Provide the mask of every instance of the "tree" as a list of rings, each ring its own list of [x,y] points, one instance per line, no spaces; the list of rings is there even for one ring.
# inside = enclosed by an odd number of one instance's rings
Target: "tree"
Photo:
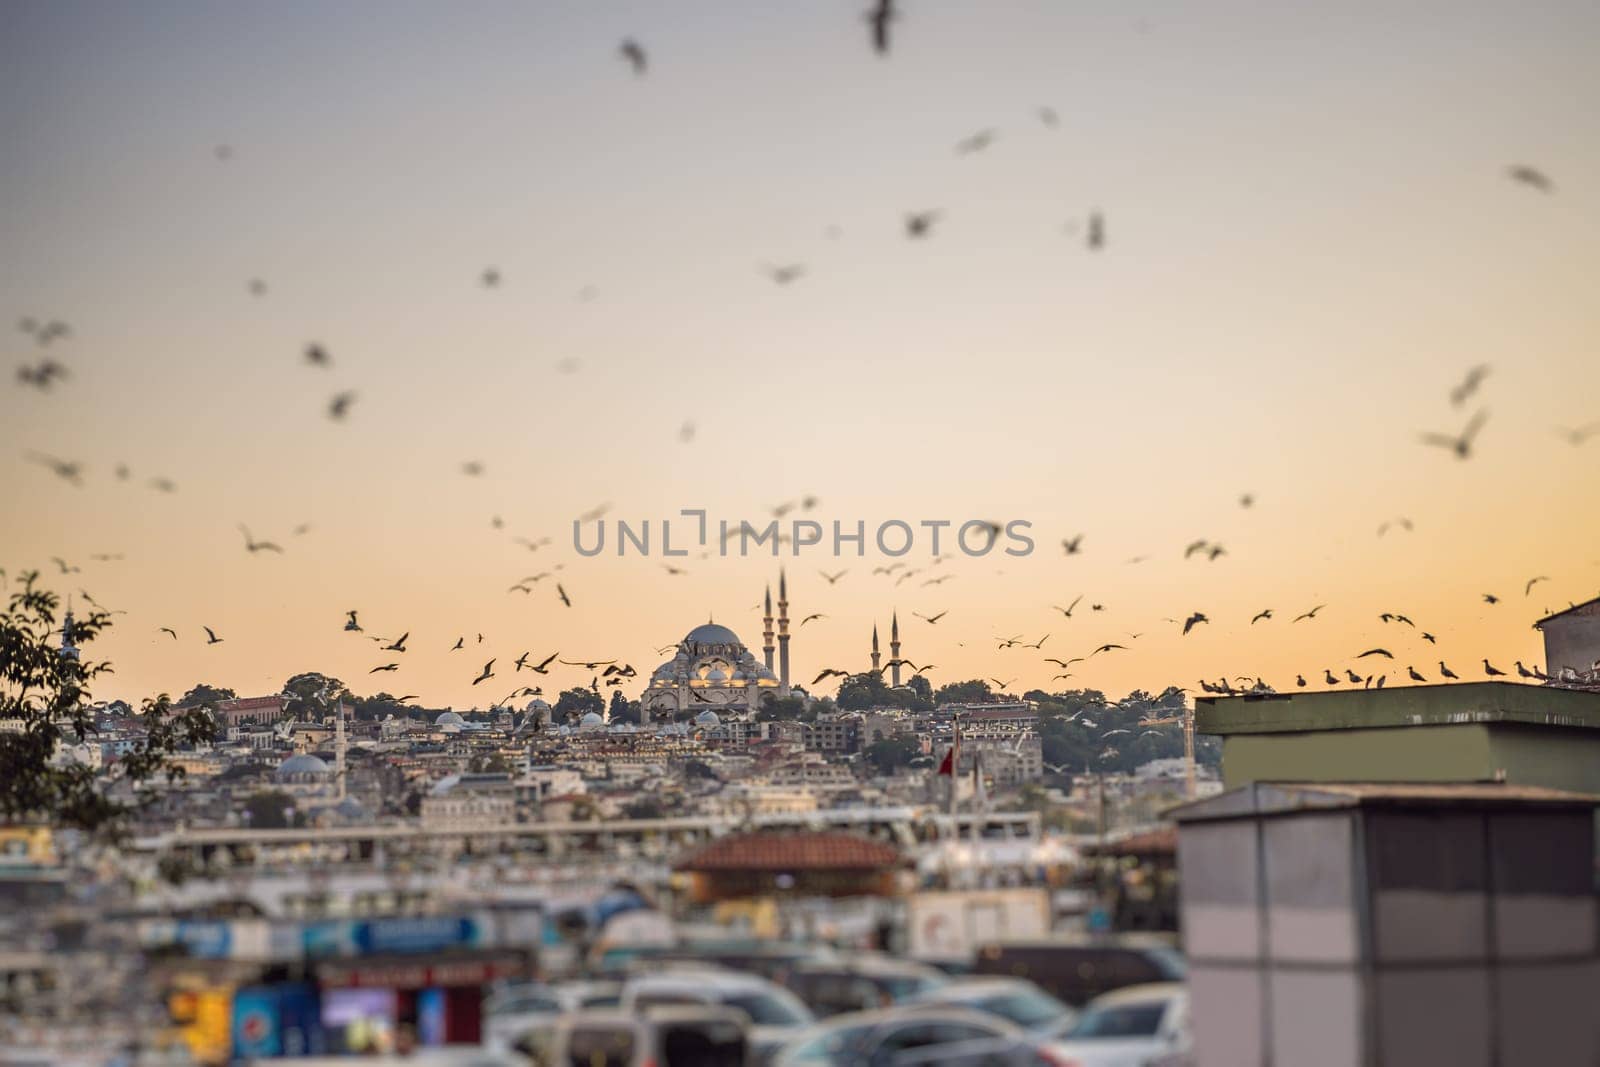
[[[994,695],[988,682],[980,679],[975,679],[961,682],[950,683],[940,687],[933,696],[936,704],[957,703],[979,703],[991,700]]]
[[[620,689],[615,689],[612,693],[608,711],[610,722],[638,724],[641,722],[641,710],[639,701],[635,700],[631,701],[624,696]]]
[[[562,691],[553,709],[556,720],[570,719],[575,720],[590,712],[601,713],[605,707],[604,701],[598,693],[588,688],[576,687]]]
[[[646,796],[631,801],[623,808],[623,817],[630,819],[658,819],[665,816],[665,808],[660,799],[653,796]]]
[[[808,708],[805,701],[799,697],[769,697],[764,701],[754,717],[756,722],[775,722],[790,721],[813,722],[817,716],[815,710]]]
[[[341,697],[347,697],[348,693],[344,684],[336,678],[316,672],[308,672],[293,676],[285,682],[282,691],[286,697],[285,710],[293,719],[307,721],[324,717]]]
[[[296,803],[294,797],[285,792],[273,790],[253,794],[244,804],[243,815],[251,829],[282,829],[294,826]]]
[[[847,676],[841,683],[834,700],[839,708],[846,710],[863,710],[874,707],[894,706],[896,702],[893,693],[880,674],[869,672]]]
[[[96,772],[85,764],[69,762],[53,767],[51,761],[61,743],[80,743],[96,730],[88,685],[111,670],[110,664],[64,655],[53,642],[60,597],[38,586],[37,571],[23,573],[0,618],[0,720],[15,720],[21,728],[0,735],[0,820],[46,818],[54,825],[115,834],[131,806],[107,798],[98,787]],[[114,765],[121,775],[137,785],[163,775],[170,781],[184,775],[171,759],[179,750],[209,741],[215,729],[213,715],[203,708],[174,708],[165,694],[141,703],[145,736]],[[69,638],[80,651],[111,625],[111,616],[99,611],[71,621]]]
[[[487,773],[510,774],[514,773],[514,768],[503,754],[498,752],[484,754],[478,754],[471,757],[468,764],[468,773]]]
[[[185,693],[178,703],[179,707],[206,707],[214,710],[216,705],[225,700],[235,699],[237,695],[234,689],[214,686],[202,683],[195,686]]]
[[[913,758],[920,754],[920,749],[917,743],[910,738],[890,737],[878,741],[867,747],[864,754],[867,761],[878,775],[890,775],[909,764]]]

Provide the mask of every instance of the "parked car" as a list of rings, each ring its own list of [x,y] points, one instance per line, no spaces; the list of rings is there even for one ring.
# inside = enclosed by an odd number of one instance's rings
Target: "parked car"
[[[742,1013],[749,1023],[747,1035],[753,1059],[761,1063],[795,1033],[815,1022],[815,1016],[794,994],[770,981],[753,975],[721,970],[683,968],[632,978],[624,984],[619,1008],[625,1012],[635,1012],[663,1005],[700,1005],[725,1007]]]
[[[1155,935],[1123,935],[1108,937],[1066,938],[994,943],[981,946],[974,959],[974,973],[1026,978],[1068,1004],[1079,1006],[1107,992],[1132,985],[1186,980],[1187,962],[1169,940]]]
[[[505,1049],[520,1034],[544,1020],[552,1019],[564,1013],[589,1009],[615,1007],[620,1000],[621,983],[602,981],[576,981],[550,984],[538,983],[518,983],[507,986],[485,999],[483,1033],[485,1046]]]
[[[946,983],[948,979],[941,971],[926,965],[883,955],[862,954],[829,961],[799,963],[791,970],[784,984],[802,1000],[820,1017],[887,1007],[907,1001]]]
[[[1054,1037],[1064,1033],[1075,1020],[1073,1009],[1027,980],[986,976],[955,980],[919,995],[911,1001],[915,1004],[934,1004],[971,1009],[995,1015],[1035,1035]]]
[[[1011,1045],[1029,1049],[1034,1044],[1021,1029],[991,1013],[944,1005],[907,1007],[837,1015],[801,1033],[782,1047],[774,1061],[774,1067],[896,1067],[914,1052],[928,1048],[982,1043],[991,1051]]]
[[[631,1013],[618,1010],[586,1011],[561,1016],[525,1034],[514,1046],[534,1067],[747,1067],[750,1055],[745,1017],[734,1009],[693,1005],[662,1005]]]
[[[1048,1054],[1059,1062],[1077,1067],[1145,1067],[1167,1057],[1181,1056],[1191,1048],[1188,996],[1185,986],[1177,983],[1160,983],[1123,988],[1095,999],[1083,1009],[1074,1025],[1063,1037],[1050,1043]]]

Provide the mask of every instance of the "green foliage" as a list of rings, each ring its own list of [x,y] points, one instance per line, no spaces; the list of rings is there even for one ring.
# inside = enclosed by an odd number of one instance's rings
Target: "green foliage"
[[[576,687],[562,691],[553,709],[555,721],[560,722],[566,720],[575,721],[588,712],[601,713],[605,710],[604,699],[596,692],[588,688]]]
[[[114,834],[131,808],[102,794],[94,769],[75,762],[53,767],[50,761],[60,745],[83,742],[95,734],[94,715],[89,703],[91,681],[112,671],[108,663],[62,657],[55,640],[60,597],[37,586],[38,572],[23,573],[0,616],[0,719],[18,720],[21,729],[0,735],[0,820],[42,818],[57,826]],[[146,733],[135,748],[117,760],[113,772],[137,784],[164,775],[169,781],[182,777],[182,769],[171,765],[174,752],[211,740],[215,727],[213,716],[204,708],[175,709],[165,694],[143,702],[141,714]],[[71,638],[81,651],[111,625],[111,616],[98,611],[73,621]]]
[[[977,703],[992,700],[995,695],[987,681],[979,679],[950,683],[942,686],[934,693],[933,698],[936,705],[951,703]]]
[[[627,699],[620,689],[613,689],[608,710],[609,718],[612,723],[626,723],[638,725],[641,721],[641,707],[639,701]]]
[[[1109,702],[1099,690],[1069,690],[1053,694],[1034,689],[1025,695],[1038,709],[1042,753],[1045,763],[1065,766],[1068,773],[1128,773],[1149,760],[1183,756],[1183,734],[1181,723],[1150,725],[1142,720],[1180,718],[1186,703],[1182,691],[1171,687],[1157,696],[1136,689],[1118,702]],[[1198,764],[1216,764],[1221,752],[1214,739],[1197,738],[1196,757]],[[1104,735],[1114,730],[1130,731],[1108,738]]]
[[[514,768],[508,759],[499,751],[486,754],[478,754],[471,757],[467,768],[469,773],[487,773],[510,774],[514,773]]]
[[[845,710],[866,710],[872,708],[892,707],[913,710],[929,710],[932,706],[929,682],[919,676],[899,687],[891,687],[881,674],[868,672],[846,677],[840,686],[835,699],[838,708]]]
[[[864,754],[868,763],[877,774],[889,775],[900,769],[909,765],[914,758],[920,755],[920,749],[916,741],[910,738],[891,737],[880,740],[867,747]]]
[[[281,829],[296,825],[295,798],[286,792],[273,790],[253,794],[245,803],[243,812],[251,829]]]
[[[287,696],[285,710],[293,719],[305,721],[319,720],[331,712],[340,698],[349,696],[344,684],[336,678],[316,672],[296,674],[285,682],[282,691]]]
[[[796,696],[782,697],[770,696],[763,701],[754,717],[756,722],[776,722],[791,721],[814,722],[816,718],[816,709],[807,707],[804,699]]]
[[[347,696],[347,707],[352,719],[356,721],[373,720],[382,720],[392,713],[398,720],[409,717],[420,710],[413,705],[400,703],[392,694],[381,692],[370,697]]]
[[[217,704],[223,701],[236,698],[236,693],[232,688],[216,687],[202,683],[190,689],[178,702],[179,707],[203,707],[214,709]],[[75,630],[83,624],[79,623]]]

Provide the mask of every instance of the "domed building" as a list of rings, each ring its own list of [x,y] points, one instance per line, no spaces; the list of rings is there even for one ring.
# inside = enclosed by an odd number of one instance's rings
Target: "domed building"
[[[335,772],[322,758],[308,753],[302,753],[285,758],[273,772],[274,783],[278,788],[295,796],[314,796],[327,794],[335,783]]]
[[[674,656],[654,670],[641,697],[643,721],[676,719],[714,711],[713,718],[729,715],[747,715],[758,709],[766,696],[787,696],[788,634],[786,583],[780,576],[782,675],[773,672],[773,660],[771,596],[768,591],[764,658],[759,660],[730,628],[711,622],[695,627],[678,644]]]
[[[464,725],[466,720],[458,713],[448,710],[441,713],[436,717],[434,725],[437,727],[454,726],[460,727]]]

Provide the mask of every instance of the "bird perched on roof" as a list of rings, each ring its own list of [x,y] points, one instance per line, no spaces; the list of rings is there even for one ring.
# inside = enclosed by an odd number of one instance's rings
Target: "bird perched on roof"
[[[1495,677],[1504,676],[1505,672],[1495,667],[1484,657],[1483,663],[1485,674],[1490,677]]]
[[[1445,678],[1454,680],[1458,680],[1459,676],[1449,669],[1442,659],[1439,664],[1441,675]]]

